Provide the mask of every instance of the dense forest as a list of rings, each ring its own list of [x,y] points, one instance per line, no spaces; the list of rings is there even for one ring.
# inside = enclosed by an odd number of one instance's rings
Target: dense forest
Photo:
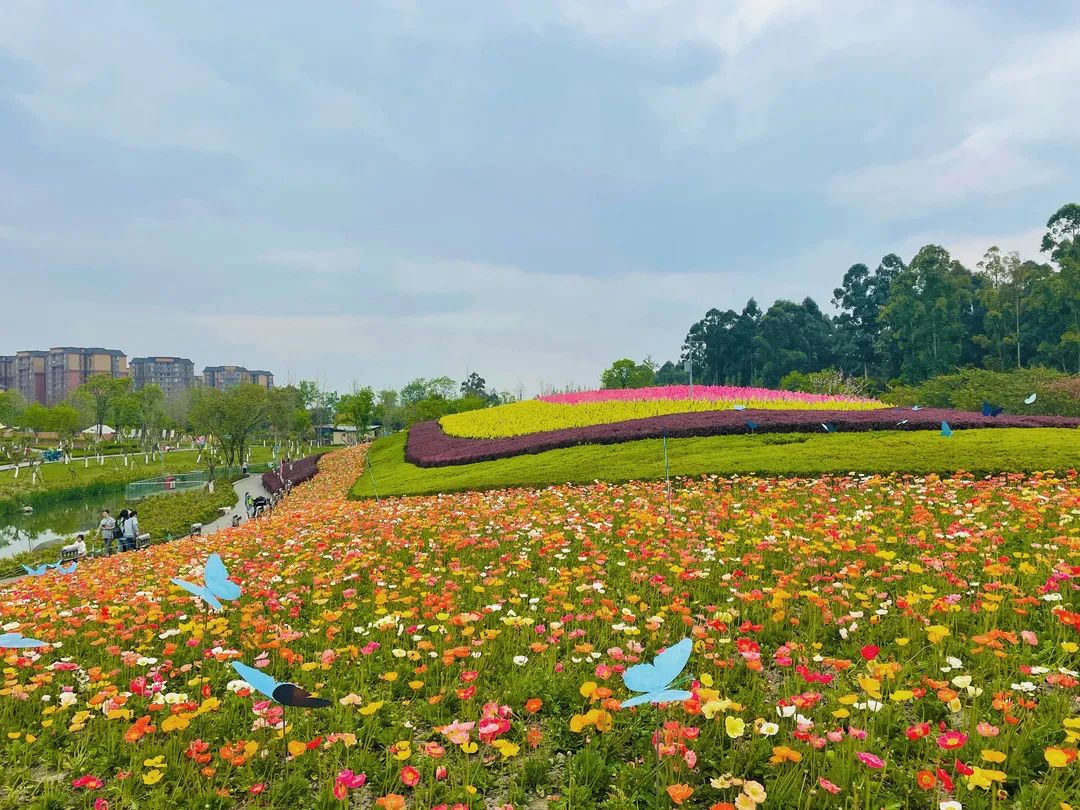
[[[687,360],[692,358],[695,383],[777,386],[786,375],[836,369],[849,376],[863,378],[871,389],[883,390],[887,385],[912,385],[965,367],[999,371],[1043,365],[1066,373],[1080,373],[1080,204],[1067,204],[1049,219],[1039,261],[991,247],[974,270],[964,266],[939,245],[926,245],[908,263],[894,253],[886,256],[873,268],[861,263],[849,267],[831,298],[838,314],[830,316],[810,297],[800,302],[779,299],[763,311],[753,298],[740,311],[711,309],[687,332],[679,362],[669,361],[655,370],[655,384],[680,384],[688,380]]]

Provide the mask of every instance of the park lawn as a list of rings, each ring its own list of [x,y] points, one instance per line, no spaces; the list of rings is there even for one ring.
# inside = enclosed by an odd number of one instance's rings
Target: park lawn
[[[17,479],[13,470],[0,471],[0,514],[13,511],[20,505],[27,504],[32,506],[73,497],[82,497],[122,486],[134,481],[157,477],[164,474],[194,471],[200,469],[197,450],[168,452],[163,461],[145,463],[143,453],[129,455],[130,466],[125,467],[121,456],[106,456],[103,465],[92,459],[86,467],[81,459],[68,465],[58,463],[43,465],[44,477],[34,486],[30,485],[31,476],[27,467],[21,470]],[[251,463],[256,464],[272,460],[272,447],[252,446]],[[312,453],[325,451],[331,448],[316,448]]]
[[[1080,461],[1080,430],[1052,427],[959,431],[948,439],[929,431],[897,431],[838,434],[775,434],[672,439],[667,441],[670,475],[743,474],[812,476],[830,473],[949,473],[961,470],[979,474],[1013,471],[1074,470]],[[424,469],[404,461],[405,433],[374,441],[369,453],[369,467],[352,488],[352,498],[400,495],[419,495],[520,486],[540,486],[597,481],[657,480],[665,475],[662,439],[650,439],[611,445],[586,445],[484,462]]]

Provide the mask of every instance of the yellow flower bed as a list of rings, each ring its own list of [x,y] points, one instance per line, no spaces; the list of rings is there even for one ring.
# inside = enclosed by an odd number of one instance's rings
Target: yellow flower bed
[[[529,400],[478,410],[444,416],[439,421],[447,435],[469,438],[498,438],[568,428],[574,428],[672,414],[730,409],[735,403],[729,400],[700,399],[688,400],[649,399],[645,400],[614,400],[576,404],[551,403],[539,400]],[[750,409],[867,410],[882,407],[881,403],[872,400],[840,402],[802,402],[797,404],[783,400],[754,399],[738,402]]]

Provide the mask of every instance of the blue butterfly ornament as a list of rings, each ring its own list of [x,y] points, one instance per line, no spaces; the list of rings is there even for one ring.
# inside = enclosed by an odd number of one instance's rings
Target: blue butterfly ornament
[[[216,611],[222,611],[222,605],[219,600],[233,601],[238,598],[241,592],[240,586],[228,579],[228,573],[219,555],[215,553],[209,556],[206,563],[204,573],[204,585],[200,586],[178,578],[171,578],[172,582],[192,594],[200,598]]]
[[[627,688],[633,691],[642,693],[620,703],[623,709],[646,703],[661,703],[685,701],[692,697],[692,692],[670,688],[685,668],[692,650],[692,642],[690,638],[686,638],[657,655],[651,663],[642,663],[629,668],[624,672],[622,677]]]
[[[271,676],[247,665],[235,661],[231,664],[238,674],[253,688],[267,697],[285,706],[308,708],[322,708],[331,705],[331,700],[315,697],[305,690],[293,683],[279,682]]]
[[[13,632],[0,634],[0,648],[6,649],[23,648],[35,648],[49,646],[47,642],[25,637],[19,633]]]

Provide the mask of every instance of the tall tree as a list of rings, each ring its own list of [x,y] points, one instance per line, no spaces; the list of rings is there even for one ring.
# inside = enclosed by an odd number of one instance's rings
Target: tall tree
[[[880,314],[881,325],[886,330],[890,346],[899,356],[901,377],[907,382],[917,382],[955,369],[963,356],[972,302],[972,275],[942,247],[929,244],[920,250],[907,268],[898,274],[891,284],[888,299]]]
[[[806,372],[818,371],[829,366],[831,362],[831,322],[809,296],[800,303],[779,299],[768,309],[761,320],[755,344],[762,359],[761,370],[762,381],[768,386],[776,387],[784,376],[793,371]]]
[[[476,372],[472,372],[465,381],[460,384],[460,391],[462,396],[469,396],[486,398],[488,396],[486,386],[486,380]]]
[[[76,395],[86,400],[91,407],[97,429],[97,437],[100,441],[102,434],[102,427],[110,416],[110,411],[114,404],[127,393],[130,387],[130,378],[115,378],[105,375],[93,375],[76,390]]]
[[[902,260],[893,253],[884,257],[876,270],[872,271],[864,264],[854,264],[846,271],[840,287],[834,289],[832,303],[841,311],[835,320],[836,358],[840,368],[850,374],[861,374],[865,379],[880,372],[881,336],[880,311],[887,301],[891,282],[904,268]]]
[[[245,458],[247,448],[255,432],[265,424],[270,406],[269,393],[264,387],[252,384],[240,384],[223,391],[212,388],[199,389],[195,392],[189,412],[189,419],[193,433],[216,437],[228,465],[240,464]]]
[[[1058,266],[1057,286],[1060,298],[1068,312],[1069,322],[1059,341],[1062,352],[1073,357],[1070,370],[1080,372],[1080,205],[1074,203],[1062,206],[1047,222],[1047,231],[1042,240],[1041,251],[1049,253]]]
[[[353,393],[342,396],[337,405],[337,411],[335,415],[335,424],[342,425],[352,425],[357,429],[357,439],[362,437],[374,420],[375,408],[375,396],[372,387],[364,387]]]

